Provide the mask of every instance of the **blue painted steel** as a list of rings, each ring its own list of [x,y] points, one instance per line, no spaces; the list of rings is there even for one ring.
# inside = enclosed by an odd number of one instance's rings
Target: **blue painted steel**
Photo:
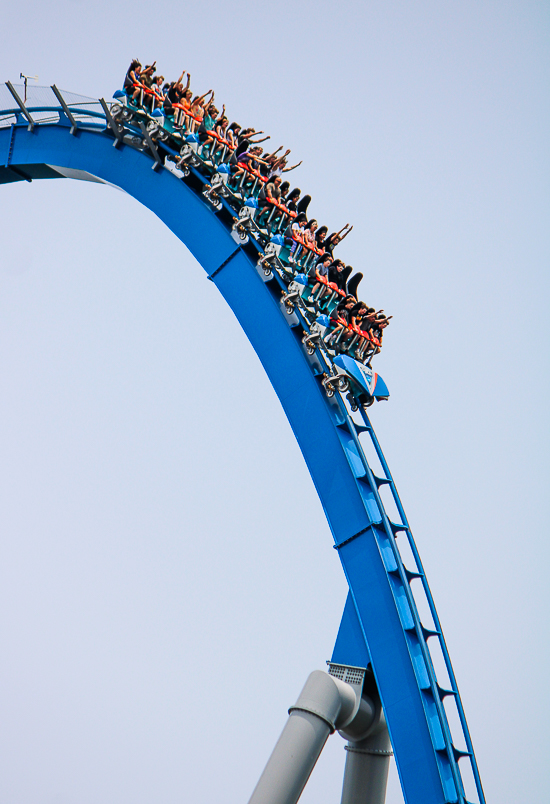
[[[9,166],[32,174],[37,165],[84,171],[122,188],[154,212],[181,239],[207,272],[232,309],[258,355],[283,406],[302,451],[329,522],[350,590],[333,655],[334,662],[359,666],[372,665],[380,693],[407,804],[466,803],[456,751],[442,703],[445,694],[456,704],[466,745],[465,755],[474,775],[480,804],[485,800],[456,683],[428,584],[396,488],[367,415],[363,412],[362,425],[354,421],[339,393],[327,399],[320,381],[325,366],[321,355],[307,356],[299,338],[299,315],[288,318],[279,305],[282,284],[277,276],[266,283],[248,253],[236,246],[229,230],[200,195],[166,170],[152,171],[152,158],[130,146],[113,147],[114,141],[110,134],[79,125],[76,136],[70,135],[63,120],[56,124],[35,126],[33,133],[20,123],[0,130],[0,181],[8,181]],[[430,636],[439,642],[450,678],[450,691],[440,689],[427,641]],[[422,626],[411,587],[413,578],[419,578],[435,624],[431,632]],[[381,479],[374,476],[366,459],[360,438],[371,438],[385,474]],[[392,523],[387,516],[378,490],[388,484],[399,511],[400,522]],[[408,540],[417,565],[405,569],[397,544],[397,535]]]
[[[333,363],[346,371],[349,376],[361,390],[366,392],[370,396],[377,398],[385,398],[389,397],[389,391],[385,383],[380,376],[371,368],[363,364],[346,354],[336,356]]]
[[[375,379],[374,394],[375,398],[380,399],[387,399],[389,396],[389,391],[384,381],[381,376],[375,373]]]

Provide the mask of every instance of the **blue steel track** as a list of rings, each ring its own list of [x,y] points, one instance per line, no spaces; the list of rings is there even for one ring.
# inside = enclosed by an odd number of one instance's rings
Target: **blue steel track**
[[[94,178],[121,188],[157,215],[189,249],[228,303],[255,350],[286,413],[322,503],[350,589],[332,658],[335,663],[363,667],[372,666],[387,723],[406,804],[469,804],[462,773],[466,767],[479,804],[486,804],[460,697],[439,620],[415,543],[392,477],[366,412],[352,413],[340,393],[328,399],[322,387],[323,355],[307,355],[300,338],[307,325],[298,314],[289,318],[280,305],[282,282],[275,274],[268,281],[255,266],[255,242],[240,247],[231,236],[229,217],[217,214],[199,190],[209,179],[193,168],[191,183],[180,179],[154,161],[143,142],[115,139],[101,106],[87,99],[87,103],[70,105],[77,129],[58,104],[25,106],[36,122],[33,127],[14,103],[0,112],[0,183],[56,177]],[[388,486],[400,516],[397,522],[389,521],[380,494],[381,487]],[[384,473],[375,477],[363,450],[364,438],[371,440]],[[429,623],[422,623],[415,600],[422,595],[431,615]],[[443,678],[437,678],[430,646],[443,658]],[[399,545],[406,541],[415,565],[404,566]],[[451,733],[447,710],[459,726]]]

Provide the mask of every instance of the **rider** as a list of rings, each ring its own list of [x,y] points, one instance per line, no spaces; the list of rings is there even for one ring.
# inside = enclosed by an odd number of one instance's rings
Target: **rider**
[[[140,77],[142,66],[138,59],[133,59],[127,72],[124,79],[123,88],[128,96],[134,92],[134,85],[140,81]]]
[[[288,259],[289,263],[294,263],[296,257],[301,249],[301,245],[303,244],[303,235],[305,227],[307,221],[307,217],[305,213],[300,213],[288,227],[285,233],[285,244],[290,247],[290,253]]]
[[[265,204],[260,211],[257,218],[258,222],[263,214],[272,210],[272,204],[278,204],[281,198],[281,180],[280,176],[274,176],[261,188],[258,197],[259,202]]]
[[[327,285],[327,281],[328,268],[332,261],[331,255],[326,253],[321,256],[311,268],[308,275],[309,281],[313,286],[311,296],[314,300],[316,304],[319,304],[328,291]],[[320,287],[321,289],[316,299],[315,296]]]
[[[353,228],[348,222],[339,232],[333,233],[325,239],[324,249],[332,254],[335,247],[350,233]]]
[[[337,336],[341,335],[343,339],[344,343],[352,337],[352,333],[348,330],[351,312],[356,303],[355,298],[351,295],[345,297],[334,309],[330,316],[330,324],[335,327],[325,339],[326,345],[331,345]]]

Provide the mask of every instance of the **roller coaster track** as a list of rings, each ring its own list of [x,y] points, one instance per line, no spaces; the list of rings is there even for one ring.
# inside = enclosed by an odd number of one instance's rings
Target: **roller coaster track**
[[[365,409],[354,412],[340,391],[328,398],[320,380],[330,368],[328,356],[318,349],[309,356],[300,338],[311,326],[298,307],[288,316],[280,300],[287,284],[277,271],[265,271],[256,264],[264,246],[253,237],[241,245],[230,235],[236,211],[225,199],[219,211],[202,195],[210,177],[194,166],[183,179],[168,170],[145,129],[112,120],[109,103],[49,88],[35,88],[26,104],[21,99],[22,89],[10,84],[0,90],[0,183],[62,177],[98,181],[120,187],[156,214],[190,250],[231,307],[262,363],[289,420],[321,500],[349,586],[349,592],[331,662],[372,669],[380,695],[406,804],[474,804],[486,803],[460,696],[432,595],[397,489]],[[397,521],[390,520],[381,498],[389,490],[398,513]],[[365,445],[371,442],[381,467],[376,475],[367,460]],[[419,609],[429,611],[428,622],[421,620]],[[466,796],[465,778],[473,782]]]

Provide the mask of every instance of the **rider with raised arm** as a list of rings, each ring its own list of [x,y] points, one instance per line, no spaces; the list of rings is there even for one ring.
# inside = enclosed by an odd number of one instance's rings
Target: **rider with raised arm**
[[[214,104],[214,94],[205,106],[202,121],[198,131],[199,140],[203,143],[203,149],[212,145],[214,141],[215,137],[210,133],[215,130],[217,126],[221,123],[222,119],[227,119],[225,116],[225,104],[220,115],[218,117],[218,111]]]
[[[282,146],[281,146],[275,151],[270,153],[266,150],[262,155],[262,157],[266,163],[265,171],[265,175],[270,181],[272,176],[279,175],[274,169],[274,166],[278,161],[277,153],[281,150]]]
[[[290,172],[298,167],[302,164],[302,160],[291,167],[287,167],[287,161],[286,157],[281,157],[278,164],[276,169],[280,176],[284,173]]]
[[[368,359],[365,364],[370,366],[373,356],[380,353],[382,346],[383,331],[388,326],[390,321],[393,316],[385,316],[384,311],[382,310],[375,314],[375,319],[371,326],[371,335],[376,339],[377,343],[374,344],[368,355]],[[365,359],[363,355],[361,359]]]
[[[179,118],[175,106],[185,105],[185,99],[186,93],[190,92],[190,73],[187,73],[187,82],[184,88],[182,83],[185,72],[184,70],[176,81],[170,83],[166,92],[163,107],[166,115],[174,115],[176,124],[180,125],[182,121]]]
[[[350,315],[350,323],[351,327],[359,337],[358,338],[356,353],[357,359],[362,360],[366,348],[370,342],[369,330],[371,325],[375,318],[376,314],[374,308],[369,308],[363,301],[358,301],[351,310]]]
[[[237,145],[231,159],[232,164],[236,164],[241,154],[247,151],[251,145],[256,145],[267,140],[271,137],[266,136],[258,140],[252,140],[252,137],[265,133],[262,131],[257,132],[252,128],[247,128],[240,131],[237,137]]]
[[[147,90],[153,90],[154,73],[156,72],[156,60],[152,65],[147,65],[142,71],[140,75],[140,80],[142,87],[137,87],[135,92],[134,97],[141,92],[143,87]],[[144,91],[142,97],[142,101],[144,106],[150,105],[152,101],[152,92],[148,92]]]
[[[178,79],[170,84],[170,87],[167,94],[169,99],[172,103],[180,103],[183,97],[190,87],[190,73],[187,73],[187,82],[184,88],[182,82],[186,71],[182,71],[182,73]]]
[[[213,99],[214,95],[213,90],[211,88],[201,96],[195,96],[190,104],[188,113],[189,117],[189,131],[193,134],[202,122],[204,111],[205,100],[208,95],[212,95],[210,103]]]
[[[350,233],[353,228],[348,222],[339,232],[332,233],[325,241],[324,248],[332,254],[335,247]]]
[[[263,159],[260,156],[263,149],[256,145],[238,156],[237,168],[231,180],[235,183],[235,187],[238,183],[238,180],[243,174],[258,171],[260,164],[265,163]]]
[[[136,98],[144,91],[144,87],[148,88],[152,85],[153,75],[156,69],[156,60],[152,65],[148,65],[140,70],[131,100],[136,103]]]
[[[276,155],[282,150],[283,146],[281,146],[270,155],[273,159],[271,167],[271,175],[281,175],[283,171],[282,168],[284,166],[283,164],[290,153],[290,149],[287,149],[285,153],[279,156]]]

